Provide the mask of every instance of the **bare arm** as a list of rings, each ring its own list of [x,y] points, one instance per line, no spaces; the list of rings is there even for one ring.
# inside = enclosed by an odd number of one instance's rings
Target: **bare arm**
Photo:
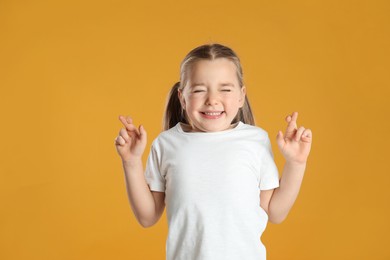
[[[262,208],[266,211],[269,217],[269,221],[276,224],[281,223],[287,216],[292,207],[295,202],[299,192],[303,178],[306,164],[294,164],[286,163],[283,170],[282,177],[280,181],[280,185],[277,189],[267,190],[261,191],[260,196],[260,200]]]
[[[310,129],[306,129],[302,126],[298,128],[296,122],[299,113],[295,112],[285,118],[288,123],[288,125],[284,136],[280,130],[277,137],[278,146],[286,160],[282,174],[279,187],[273,190],[265,191],[261,191],[260,196],[260,203],[267,213],[269,217],[270,222],[277,223],[281,223],[286,218],[298,195],[304,175],[308,156],[310,152],[312,140],[312,133]]]
[[[160,218],[165,206],[164,202],[165,196],[165,192],[152,192],[149,187],[145,179],[142,160],[142,155],[145,149],[147,139],[145,130],[141,125],[138,130],[134,125],[130,117],[119,116],[119,118],[125,127],[121,129],[119,134],[115,140],[117,151],[121,158],[123,167],[125,174],[125,181],[129,202],[137,220],[143,227],[149,227],[155,224]]]
[[[138,222],[144,227],[148,227],[152,226],[157,223],[161,216],[164,210],[165,204],[164,202],[165,194],[164,192],[158,192],[150,191],[149,187],[147,183],[143,174],[143,167],[142,162],[143,161],[139,160],[134,162],[123,162],[123,166],[125,174],[125,179],[128,198],[133,212]]]

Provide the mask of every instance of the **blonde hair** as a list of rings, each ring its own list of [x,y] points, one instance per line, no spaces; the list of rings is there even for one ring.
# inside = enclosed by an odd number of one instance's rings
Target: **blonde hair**
[[[178,122],[189,123],[183,110],[178,95],[178,89],[182,90],[186,86],[188,79],[188,74],[191,70],[193,65],[200,60],[214,60],[218,58],[224,58],[228,59],[234,63],[236,67],[237,77],[241,89],[244,85],[243,80],[243,73],[239,58],[233,50],[226,46],[215,43],[213,44],[207,44],[197,47],[189,52],[185,57],[180,66],[180,81],[175,83],[171,89],[168,96],[164,118],[163,123],[163,129],[167,130],[175,126]],[[245,101],[243,106],[238,112],[232,123],[235,123],[241,121],[246,124],[255,125],[254,117],[246,94],[245,97]]]

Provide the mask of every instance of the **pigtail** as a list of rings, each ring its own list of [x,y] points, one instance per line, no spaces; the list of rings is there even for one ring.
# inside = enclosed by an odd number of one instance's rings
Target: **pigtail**
[[[255,125],[255,122],[251,107],[247,96],[245,96],[245,101],[243,107],[239,109],[239,110],[235,118],[232,123],[236,123],[236,122],[240,121],[246,124],[253,125]]]
[[[176,82],[173,86],[170,91],[167,99],[167,103],[165,111],[164,119],[163,124],[163,130],[167,130],[173,127],[179,122],[187,123],[178,95],[178,90],[180,86],[180,82]]]

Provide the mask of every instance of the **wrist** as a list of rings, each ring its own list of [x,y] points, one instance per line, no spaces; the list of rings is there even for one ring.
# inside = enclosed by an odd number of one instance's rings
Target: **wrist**
[[[123,166],[126,167],[135,167],[141,165],[142,165],[142,157],[132,157],[131,159],[123,160],[122,161]]]
[[[286,161],[286,163],[285,164],[290,167],[303,168],[307,167],[306,166],[306,161],[302,162],[290,161]]]

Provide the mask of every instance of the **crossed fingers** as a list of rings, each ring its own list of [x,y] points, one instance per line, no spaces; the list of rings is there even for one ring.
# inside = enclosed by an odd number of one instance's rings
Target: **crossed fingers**
[[[132,118],[129,116],[123,117],[125,116],[120,115],[119,118],[119,119],[125,127],[125,129],[129,132],[135,132],[137,136],[140,136],[140,133],[138,129],[134,126]]]
[[[297,130],[297,123],[296,123],[298,115],[298,112],[293,112],[292,116],[290,115],[287,116],[285,120],[289,123],[288,124],[285,133],[285,138],[292,139],[294,136]]]
[[[297,124],[298,112],[293,112],[293,114],[286,117],[286,121],[288,122],[287,128],[284,136],[287,139],[298,141],[302,138],[303,141],[308,141],[311,137],[311,130],[309,129],[305,129],[305,127],[301,126],[298,129]]]

